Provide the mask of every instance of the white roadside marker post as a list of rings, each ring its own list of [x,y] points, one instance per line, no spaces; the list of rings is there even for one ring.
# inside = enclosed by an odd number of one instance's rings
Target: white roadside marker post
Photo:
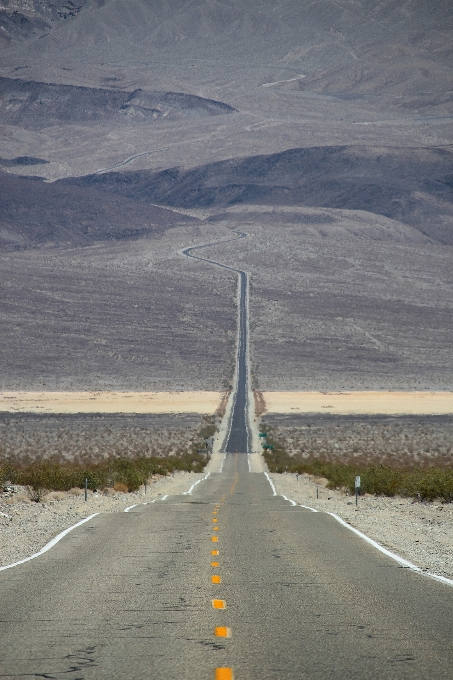
[[[360,476],[356,476],[355,481],[355,501],[356,507],[358,504],[358,495],[360,491],[361,481],[361,480]]]
[[[88,480],[89,479],[85,478],[85,502],[87,502],[88,490]]]

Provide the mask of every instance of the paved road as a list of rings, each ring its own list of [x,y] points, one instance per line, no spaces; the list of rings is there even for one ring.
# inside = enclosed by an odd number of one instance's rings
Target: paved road
[[[453,589],[403,568],[326,515],[298,507],[273,494],[264,473],[249,473],[246,453],[250,442],[247,427],[247,373],[246,274],[238,271],[241,283],[239,302],[241,331],[238,355],[238,387],[222,473],[213,473],[189,495],[176,496],[120,514],[100,515],[71,532],[51,550],[35,560],[0,573],[0,678],[46,678],[58,680],[231,680],[233,673],[236,680],[429,680],[453,678]]]
[[[177,496],[124,513],[97,517],[75,530],[40,558],[0,574],[1,629],[0,638],[0,678],[54,678],[60,680],[99,679],[214,680],[216,668],[234,669],[235,680],[368,679],[447,679],[452,677],[453,589],[402,568],[324,514],[310,512],[274,496],[264,474],[249,473],[245,454],[227,454],[222,474],[213,474],[195,488],[192,496]],[[224,601],[225,609],[213,608],[212,600]],[[220,576],[221,583],[212,583],[212,576]]]
[[[248,424],[247,414],[249,409],[248,396],[249,369],[248,362],[248,274],[244,271],[225,265],[217,261],[193,253],[207,247],[241,239],[247,237],[246,233],[236,231],[237,236],[235,238],[185,249],[183,252],[186,256],[203,261],[221,268],[234,272],[238,275],[238,332],[236,366],[236,381],[234,401],[228,433],[224,449],[227,452],[249,452],[251,440]]]

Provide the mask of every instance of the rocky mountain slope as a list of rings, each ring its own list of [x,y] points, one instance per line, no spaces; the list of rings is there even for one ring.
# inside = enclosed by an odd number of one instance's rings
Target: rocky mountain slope
[[[208,208],[250,204],[325,207],[367,211],[401,221],[416,227],[424,234],[442,243],[453,245],[453,152],[448,148],[407,149],[403,150],[381,147],[333,147],[326,146],[289,150],[281,153],[240,158],[206,165],[186,171],[176,168],[156,173],[148,171],[103,173],[80,178],[61,180],[60,185],[89,187],[137,200],[187,208]]]

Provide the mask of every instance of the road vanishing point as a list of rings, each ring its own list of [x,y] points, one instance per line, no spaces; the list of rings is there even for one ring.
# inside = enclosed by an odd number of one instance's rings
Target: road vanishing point
[[[238,273],[238,343],[235,391],[222,465],[187,493],[131,508],[128,513],[97,515],[67,534],[52,549],[33,560],[0,573],[1,640],[0,645],[0,679],[41,678],[60,680],[306,680],[403,680],[450,680],[453,676],[453,588],[406,568],[370,545],[327,514],[296,505],[275,494],[265,474],[249,471],[248,456],[251,438],[248,425],[247,273],[232,269]],[[189,247],[184,254],[204,260]]]

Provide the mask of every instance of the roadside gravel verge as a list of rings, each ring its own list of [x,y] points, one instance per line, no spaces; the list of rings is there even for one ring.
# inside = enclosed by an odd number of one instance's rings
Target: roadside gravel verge
[[[319,511],[332,512],[336,514],[348,523],[388,549],[418,566],[422,569],[449,578],[453,578],[453,504],[419,503],[406,498],[375,497],[367,495],[360,497],[356,509],[355,498],[340,492],[326,489],[322,480],[317,480],[309,475],[281,474],[269,474],[275,486],[278,494],[284,495],[301,504],[309,506]],[[315,498],[318,487],[319,499]]]
[[[53,493],[42,503],[35,503],[25,500],[24,495],[19,493],[11,495],[3,494],[4,498],[0,498],[0,566],[5,566],[25,558],[37,552],[53,538],[61,532],[82,519],[94,513],[122,512],[129,506],[151,501],[165,495],[175,495],[187,491],[194,482],[204,477],[205,473],[176,472],[166,477],[161,477],[148,486],[146,494],[143,487],[136,493],[118,493],[107,495],[89,492],[87,503],[85,502],[83,492],[79,495],[68,493]]]

